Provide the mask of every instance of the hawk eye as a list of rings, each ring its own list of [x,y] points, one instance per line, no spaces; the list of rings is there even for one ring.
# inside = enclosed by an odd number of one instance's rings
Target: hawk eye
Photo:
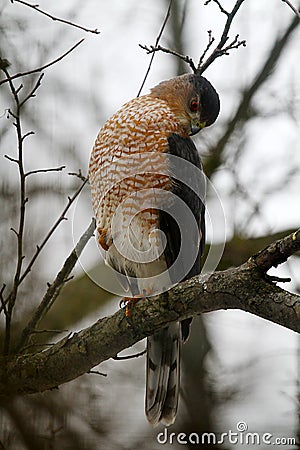
[[[198,111],[199,105],[199,104],[198,100],[195,100],[195,99],[191,101],[190,108],[191,111],[194,112]]]

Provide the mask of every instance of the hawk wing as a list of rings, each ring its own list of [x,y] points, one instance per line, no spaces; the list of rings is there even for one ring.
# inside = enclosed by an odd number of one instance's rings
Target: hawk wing
[[[203,252],[205,240],[205,213],[203,185],[204,177],[201,181],[202,165],[196,148],[191,138],[184,138],[174,133],[168,138],[169,148],[169,154],[184,159],[200,170],[190,170],[189,164],[180,164],[180,174],[175,160],[173,165],[171,157],[170,169],[173,174],[172,192],[184,202],[193,215],[197,225],[196,229],[192,227],[188,220],[183,222],[180,227],[173,216],[165,211],[160,211],[160,220],[159,227],[165,234],[167,241],[164,253],[168,269],[172,266],[178,257],[182,258],[179,264],[185,266],[189,256],[196,248],[196,258],[183,279],[188,279],[201,272],[201,256]],[[147,375],[145,408],[148,419],[154,426],[160,422],[168,425],[173,423],[176,416],[178,404],[180,377],[180,354],[181,342],[187,340],[191,319],[186,320],[172,324],[156,333],[147,339]],[[182,234],[189,234],[188,246],[181,250]],[[199,188],[198,193],[194,191],[191,186]],[[170,272],[171,279],[178,274]],[[174,278],[174,282],[183,281]]]
[[[181,233],[189,235],[189,243],[190,247],[183,254],[183,256],[189,255],[192,248],[198,248],[197,256],[192,266],[187,274],[181,281],[186,280],[200,273],[201,269],[201,256],[203,253],[205,241],[205,207],[204,203],[205,195],[205,184],[201,161],[196,146],[190,138],[184,138],[174,133],[168,138],[169,146],[169,154],[189,162],[199,170],[190,170],[189,164],[184,164],[180,165],[171,161],[170,170],[173,174],[172,192],[183,201],[194,216],[198,229],[196,233],[190,235],[191,225],[188,219],[183,222],[184,228],[180,230],[176,221],[171,215],[164,211],[160,211],[160,228],[165,234],[167,238],[167,242],[164,254],[167,262],[167,266],[171,267],[179,254],[181,245]],[[196,193],[193,189],[198,188]],[[184,260],[182,264],[186,264]]]

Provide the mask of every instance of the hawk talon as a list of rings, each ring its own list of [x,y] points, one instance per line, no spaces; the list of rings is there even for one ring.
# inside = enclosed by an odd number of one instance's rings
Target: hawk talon
[[[136,295],[133,297],[125,297],[121,300],[120,304],[121,302],[125,307],[125,314],[126,318],[129,318],[131,314],[130,315],[130,311],[134,304],[138,301],[144,297],[140,295]]]

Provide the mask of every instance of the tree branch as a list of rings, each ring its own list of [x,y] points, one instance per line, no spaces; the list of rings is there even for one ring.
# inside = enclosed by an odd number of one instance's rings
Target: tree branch
[[[204,58],[214,41],[211,35],[211,31],[209,31],[209,42],[200,59],[197,68],[192,58],[187,55],[183,55],[171,49],[158,45],[159,40],[158,38],[154,46],[152,45],[148,46],[139,44],[140,47],[145,50],[148,54],[152,53],[152,58],[150,64],[151,66],[154,54],[159,51],[173,55],[187,63],[193,72],[201,74],[214,62],[214,60],[223,55],[228,55],[230,50],[238,48],[241,46],[246,46],[246,40],[238,40],[239,35],[236,35],[234,39],[225,47],[225,45],[228,41],[229,37],[228,35],[233,19],[244,1],[245,0],[237,0],[231,12],[227,12],[221,5],[219,1],[213,0],[218,6],[221,12],[225,14],[227,17],[220,40],[216,47],[208,58],[203,62]],[[212,1],[208,0],[205,4],[206,5]]]
[[[298,18],[299,20],[300,18],[300,13],[295,7],[289,0],[281,0],[289,6]]]
[[[23,330],[20,341],[17,347],[18,352],[26,346],[31,335],[35,330],[42,317],[50,308],[58,296],[62,288],[67,281],[82,251],[93,234],[95,227],[95,221],[93,218],[87,230],[83,234],[75,247],[63,265],[63,266],[53,282],[49,286],[40,304],[37,308],[29,322]]]
[[[49,349],[33,355],[20,355],[11,359],[3,358],[0,365],[0,395],[23,394],[43,391],[54,388],[87,372],[100,363],[110,358],[173,321],[184,319],[202,313],[224,309],[238,309],[249,312],[300,333],[300,296],[285,291],[269,281],[265,271],[271,266],[275,266],[286,259],[292,254],[300,250],[300,229],[290,235],[270,245],[239,267],[214,273],[207,278],[200,275],[178,285],[159,296],[142,299],[132,308],[130,318],[126,318],[124,309],[118,311],[112,316],[103,318],[84,330],[67,336]]]
[[[66,167],[65,165],[54,168],[40,169],[33,170],[25,173],[25,177],[27,177],[31,175],[41,173],[56,172],[64,170]]]
[[[46,235],[40,244],[36,246],[36,250],[34,254],[26,267],[21,275],[19,279],[19,284],[21,284],[27,276],[31,270],[33,265],[44,247],[56,230],[62,221],[66,220],[65,216],[69,209],[83,189],[88,180],[86,178],[75,192],[71,197],[69,195],[67,204],[56,221]]]
[[[4,79],[0,81],[0,85],[18,78],[29,75],[41,72],[45,69],[55,64],[60,61],[64,58],[79,46],[84,40],[83,38],[79,41],[70,48],[70,49],[54,60],[44,65],[34,69],[28,71],[22,72],[20,72],[14,75],[10,76],[8,76]],[[3,71],[3,66],[2,69]]]
[[[29,3],[23,0],[11,0],[11,3],[17,2],[31,8],[40,13],[48,17],[54,21],[57,21],[80,29],[84,31],[96,34],[100,34],[100,31],[96,29],[90,29],[82,26],[70,21],[54,16],[51,14],[39,8],[39,5]]]
[[[155,42],[155,47],[158,46],[159,42],[161,38],[167,23],[170,16],[171,7],[174,0],[170,0],[168,8],[163,22]],[[152,52],[152,55],[147,69],[143,80],[137,95],[137,97],[139,97],[141,93],[146,81],[148,76],[153,62],[155,52]],[[141,48],[145,48],[144,47],[140,45]]]
[[[267,57],[258,71],[252,83],[243,90],[241,100],[233,116],[229,121],[225,132],[217,142],[211,151],[209,156],[205,159],[204,164],[206,176],[210,178],[216,169],[221,165],[223,153],[226,146],[234,132],[248,120],[249,112],[249,107],[255,95],[271,74],[279,60],[287,44],[293,33],[298,27],[300,22],[297,17],[294,17],[289,24],[283,34],[276,39]]]
[[[22,130],[21,114],[22,106],[25,102],[21,103],[19,97],[19,92],[23,86],[21,85],[17,89],[11,79],[9,80],[9,84],[10,90],[14,99],[15,107],[15,111],[9,111],[10,115],[15,119],[14,124],[16,129],[18,150],[17,151],[18,157],[15,159],[7,157],[12,161],[17,163],[20,183],[19,202],[19,211],[20,209],[18,229],[15,233],[17,238],[17,259],[15,272],[11,291],[6,301],[1,302],[3,309],[5,304],[7,306],[5,312],[5,328],[6,326],[4,345],[4,354],[8,354],[10,345],[11,330],[11,326],[13,311],[17,297],[19,284],[24,258],[23,252],[24,242],[23,242],[25,223],[25,214],[26,210],[25,206],[27,202],[26,193],[26,181],[23,154],[23,146],[24,136]],[[7,78],[10,78],[8,70],[7,68],[2,68]]]
[[[149,48],[148,46],[139,44],[139,45],[142,49],[146,50],[147,54],[153,53],[160,51],[164,53],[170,54],[177,57],[178,58],[189,64],[194,73],[197,70],[192,58],[187,55],[183,55],[175,51],[160,45],[152,46],[151,44]]]
[[[219,2],[215,0],[213,1],[217,3],[222,13],[224,13],[227,17],[222,34],[220,40],[218,44],[211,54],[204,63],[202,63],[203,57],[201,57],[197,68],[197,72],[201,74],[214,62],[214,60],[223,55],[228,55],[229,50],[242,46],[246,46],[246,41],[244,40],[238,41],[239,34],[234,38],[232,42],[225,47],[225,45],[228,41],[229,37],[228,35],[233,20],[236,14],[244,1],[245,0],[237,0],[231,12],[229,13],[222,8]],[[207,4],[212,0],[210,0],[205,3]]]

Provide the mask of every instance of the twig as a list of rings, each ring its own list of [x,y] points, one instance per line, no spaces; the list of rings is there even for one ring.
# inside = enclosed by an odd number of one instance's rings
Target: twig
[[[166,15],[165,16],[164,20],[155,42],[155,47],[158,46],[160,40],[167,23],[170,15],[171,8],[173,1],[174,0],[170,0]],[[147,79],[153,62],[154,56],[155,55],[154,52],[153,52],[145,75],[140,88],[138,92],[137,97],[139,97]],[[143,48],[141,45],[139,46],[142,48]]]
[[[4,283],[3,285],[0,292],[0,296],[1,306],[0,313],[1,313],[3,309],[4,312],[5,317],[7,313],[6,305],[3,295],[4,291],[6,287],[6,286]]]
[[[17,159],[5,154],[4,157],[5,158],[12,162],[19,164],[18,163],[18,159]]]
[[[233,20],[236,14],[244,1],[245,0],[237,0],[231,12],[229,13],[223,9],[219,3],[215,0],[213,2],[217,3],[222,12],[226,14],[227,18],[220,40],[217,46],[207,60],[202,64],[202,58],[200,58],[197,69],[197,73],[203,73],[212,63],[215,59],[223,55],[228,54],[229,50],[243,46],[247,45],[245,40],[238,41],[238,34],[235,38],[228,46],[224,48],[224,47],[228,40],[228,34]]]
[[[60,18],[56,17],[49,13],[39,8],[39,5],[29,3],[23,0],[11,0],[11,3],[17,2],[24,5],[29,7],[48,17],[54,21],[56,21],[75,27],[80,29],[84,31],[96,34],[100,34],[100,31],[97,29],[90,29],[82,26],[70,21]]]
[[[145,354],[146,353],[146,349],[144,349],[144,350],[138,353],[136,353],[132,355],[123,356],[119,356],[117,355],[112,358],[114,360],[125,360],[137,358]]]
[[[103,372],[92,370],[90,370],[86,373],[89,374],[94,374],[102,376],[107,377],[107,374],[105,373],[101,373]]]
[[[217,4],[221,12],[225,14],[228,18],[229,14],[228,11],[225,10],[222,6],[218,0],[207,0],[204,4],[205,6],[209,4],[212,1]]]
[[[23,141],[28,137],[35,134],[34,131],[30,131],[26,133],[22,136]],[[30,98],[29,96],[28,99]]]
[[[81,169],[78,169],[80,170],[76,173],[77,172],[69,172],[68,175],[73,176],[75,176],[83,181],[87,181],[88,183],[88,177],[85,177],[82,173]]]
[[[200,58],[198,64],[200,67],[205,57],[211,46],[215,40],[214,36],[213,38],[212,35],[212,31],[210,30],[208,30],[208,42],[207,46],[203,52],[203,53]]]
[[[30,171],[25,173],[25,177],[27,177],[31,175],[39,173],[56,172],[61,171],[67,167],[63,165],[64,166],[57,167],[57,168],[39,169]]]
[[[297,16],[300,20],[300,13],[293,5],[289,0],[281,0],[288,5]]]
[[[31,270],[33,265],[35,262],[41,251],[49,240],[59,225],[62,221],[66,220],[65,216],[67,212],[73,203],[84,187],[87,181],[86,179],[72,196],[73,197],[68,197],[68,201],[66,206],[60,215],[47,234],[41,243],[41,244],[37,245],[36,250],[32,258],[28,264],[26,268],[22,274],[19,281],[20,285]]]
[[[40,304],[30,320],[23,330],[20,340],[16,350],[19,351],[27,345],[29,337],[35,330],[40,320],[53,304],[67,280],[77,261],[82,251],[93,234],[95,227],[95,220],[92,219],[91,223],[80,239],[64,263],[63,267],[57,275],[53,283],[49,285],[47,290]]]
[[[270,275],[266,275],[266,279],[270,281],[270,282],[274,282],[277,283],[275,282],[287,283],[292,281],[290,277],[279,277]]]
[[[147,47],[149,46],[139,44],[140,47],[145,50],[148,54],[153,53],[160,51],[169,54],[173,55],[184,61],[190,65],[191,68],[195,73],[197,69],[192,59],[192,58],[187,55],[183,55],[179,53],[178,52],[162,46],[161,45],[153,46]]]
[[[29,75],[41,72],[47,68],[55,64],[60,61],[77,48],[84,40],[85,39],[81,39],[67,51],[57,58],[46,64],[37,68],[28,71],[22,72],[20,72],[14,75],[10,76],[6,75],[6,78],[0,81],[0,85],[5,84],[3,83],[9,82],[17,78],[23,77]],[[6,70],[2,68],[3,72],[4,71]]]
[[[20,103],[20,107],[24,104],[31,98],[35,96],[35,93],[40,86],[41,84],[42,78],[44,77],[44,73],[42,73],[38,78],[38,79],[35,84],[33,88],[25,98]]]

